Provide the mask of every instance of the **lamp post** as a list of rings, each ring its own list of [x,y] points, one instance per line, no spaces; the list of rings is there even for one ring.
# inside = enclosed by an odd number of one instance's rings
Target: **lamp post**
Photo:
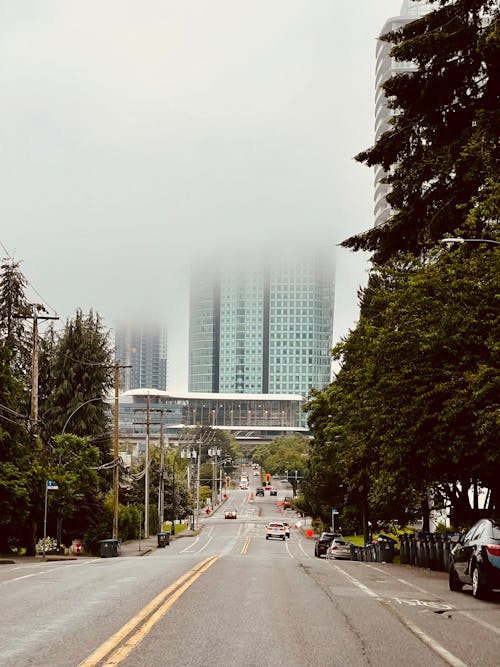
[[[43,543],[42,550],[43,558],[45,559],[46,542],[47,532],[47,522],[48,500],[48,491],[54,491],[58,489],[57,483],[53,480],[47,480],[45,487],[45,495],[44,518],[44,526]]]
[[[445,244],[452,244],[456,243],[460,244],[469,243],[488,243],[496,245],[500,245],[500,241],[497,241],[493,239],[481,238],[474,238],[452,237],[440,239],[440,243]]]
[[[208,448],[208,454],[212,459],[212,464],[213,468],[212,473],[212,511],[215,507],[217,502],[217,473],[216,475],[217,458],[221,453],[221,448]]]
[[[188,447],[189,448],[181,450],[181,458],[184,458],[188,460],[188,465],[187,469],[188,477],[188,487],[191,491],[191,461],[197,462],[198,454],[196,449]],[[190,526],[191,530],[195,530],[195,521],[194,510],[191,519]],[[199,490],[199,483],[198,488]]]

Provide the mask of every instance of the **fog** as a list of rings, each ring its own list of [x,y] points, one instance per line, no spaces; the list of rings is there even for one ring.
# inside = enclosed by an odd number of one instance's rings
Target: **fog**
[[[60,318],[60,326],[79,309],[97,311],[109,328],[120,318],[159,319],[169,328],[169,388],[186,388],[189,264],[217,255],[282,248],[307,240],[337,255],[335,339],[345,334],[357,322],[357,289],[366,282],[367,257],[335,247],[343,238],[373,225],[373,173],[352,158],[373,143],[375,41],[386,18],[399,13],[401,0],[281,0],[172,2],[168,0],[122,1],[25,0],[0,4],[0,83],[2,87],[0,181],[3,255],[17,259],[30,283],[31,298],[44,301]]]

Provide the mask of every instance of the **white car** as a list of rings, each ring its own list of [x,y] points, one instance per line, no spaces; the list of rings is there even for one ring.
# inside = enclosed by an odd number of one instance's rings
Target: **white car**
[[[286,528],[284,522],[271,522],[265,526],[266,531],[266,540],[271,538],[275,538],[282,539],[284,542],[286,539]]]

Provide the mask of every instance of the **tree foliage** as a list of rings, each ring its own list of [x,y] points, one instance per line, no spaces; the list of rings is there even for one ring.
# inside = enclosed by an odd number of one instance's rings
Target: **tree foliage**
[[[440,0],[438,8],[423,17],[381,38],[393,45],[391,54],[396,60],[414,63],[416,70],[396,75],[383,84],[389,107],[394,110],[391,129],[381,136],[374,147],[360,153],[356,159],[369,166],[381,165],[388,174],[386,181],[392,187],[387,199],[395,212],[387,223],[347,239],[343,246],[373,251],[375,263],[386,262],[399,252],[409,252],[415,255],[447,234],[473,237],[490,236],[494,224],[498,230],[500,203],[500,146],[498,140],[500,121],[500,11],[496,0]]]
[[[365,493],[372,518],[397,519],[403,523],[420,512],[428,500],[453,502],[458,523],[470,520],[475,512],[469,501],[468,491],[473,480],[491,489],[491,504],[498,506],[500,454],[497,447],[497,434],[500,429],[500,405],[498,395],[500,380],[499,348],[496,333],[500,327],[498,258],[495,251],[486,252],[467,246],[454,252],[440,251],[423,264],[410,258],[405,262],[393,262],[372,273],[368,286],[362,293],[361,316],[358,326],[333,352],[343,365],[334,382],[323,391],[313,394],[307,406],[310,426],[315,435],[310,462],[310,501],[316,509],[321,502],[337,503],[335,480],[338,475],[347,481],[346,500],[360,507]]]
[[[46,368],[40,379],[40,414],[43,424],[43,433],[47,439],[65,431],[81,437],[92,437],[99,448],[102,460],[109,458],[111,441],[109,423],[109,410],[105,400],[110,397],[113,385],[113,355],[109,333],[104,329],[99,315],[94,315],[92,311],[86,316],[78,309],[74,319],[68,321],[62,333],[56,335],[51,328],[45,336],[40,365]]]

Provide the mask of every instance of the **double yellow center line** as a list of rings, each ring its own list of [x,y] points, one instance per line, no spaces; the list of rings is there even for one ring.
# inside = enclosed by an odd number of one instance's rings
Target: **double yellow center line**
[[[109,667],[118,665],[133,651],[153,627],[167,612],[175,602],[193,583],[217,561],[220,556],[212,556],[203,561],[189,571],[156,597],[128,622],[81,663],[78,667],[95,667],[102,663],[102,667]],[[106,661],[102,662],[108,656]]]

